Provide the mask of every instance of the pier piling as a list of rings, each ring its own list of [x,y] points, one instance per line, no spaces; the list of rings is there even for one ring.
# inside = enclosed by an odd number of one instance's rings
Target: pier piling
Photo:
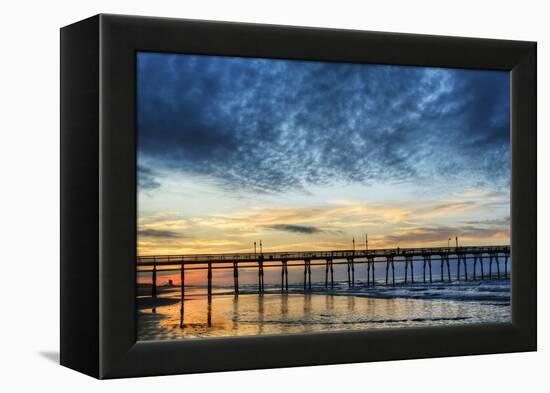
[[[311,260],[309,260],[307,261],[308,271],[308,288],[310,292],[312,288],[311,279]]]
[[[180,316],[180,328],[184,326],[184,294],[185,290],[184,269],[184,265],[182,261],[180,269],[180,279],[181,295]]]
[[[426,254],[424,255],[423,256],[423,282],[426,283],[426,266],[428,266],[429,272],[429,280],[431,284],[433,282],[432,271],[431,255],[427,254]]]
[[[351,287],[351,271],[350,260],[351,259],[347,258],[347,273],[348,287]]]
[[[431,255],[428,255],[428,259],[429,273],[429,278],[431,284],[433,282],[432,275],[432,268]]]
[[[484,277],[484,271],[483,260],[483,256],[481,253],[479,256],[480,268],[481,274],[481,278],[483,281]]]
[[[327,290],[328,286],[328,281],[329,265],[329,261],[327,258],[325,261],[325,287]]]
[[[450,267],[449,254],[442,254],[444,255],[440,255],[441,268],[440,273],[440,278],[441,282],[445,282],[444,277],[444,268],[446,265],[447,271],[448,282],[451,282],[451,274]]]
[[[237,295],[239,294],[239,286],[238,267],[238,263],[237,261],[233,261],[233,268],[234,286],[234,294]]]
[[[408,264],[409,266],[408,256],[405,256],[405,281],[403,282],[407,283],[408,275]]]
[[[508,261],[509,255],[507,254],[505,254],[504,259],[505,257],[504,266],[504,278],[507,279],[508,277]]]
[[[288,294],[289,289],[288,280],[288,266],[286,261],[285,264],[285,290]]]
[[[260,256],[259,260],[258,261],[258,292],[261,294],[263,294],[264,290],[264,285],[263,278],[264,274],[263,267],[263,256]]]
[[[207,281],[208,300],[211,301],[212,291],[212,262],[210,259],[208,262]]]
[[[415,284],[414,283],[414,264],[413,257],[411,254],[410,258],[410,262],[411,276],[411,283]]]
[[[308,272],[307,259],[305,259],[304,262],[304,292],[306,291],[307,287],[307,276]]]
[[[388,284],[388,275],[389,271],[390,263],[389,257],[386,257],[386,270],[385,281],[386,287]]]
[[[154,259],[153,269],[152,274],[152,303],[153,301],[152,312],[156,313],[157,293],[157,275],[156,260]]]
[[[330,268],[331,284],[331,289],[335,288],[334,287],[334,273],[333,262],[331,258],[330,261]]]
[[[410,264],[410,271],[411,279],[411,283],[414,283],[414,273],[413,260],[413,256],[411,255],[405,255],[405,283],[407,283],[408,267]]]
[[[374,258],[371,257],[367,257],[367,286],[374,286]]]
[[[374,257],[369,257],[368,260],[369,261],[368,264],[370,267],[371,280],[370,281],[371,286],[374,287],[375,285],[375,262]]]
[[[285,274],[285,260],[281,261],[281,292],[284,292],[285,288],[284,282]]]

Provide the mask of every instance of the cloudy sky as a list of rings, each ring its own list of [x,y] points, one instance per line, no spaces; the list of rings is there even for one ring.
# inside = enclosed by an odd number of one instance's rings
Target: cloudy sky
[[[368,233],[370,248],[385,247],[446,246],[448,238],[458,236],[462,245],[509,244],[510,177],[509,132],[509,76],[507,72],[203,56],[138,53],[138,254],[251,252],[254,241],[262,240],[265,251],[350,249],[354,237],[358,247],[364,247],[364,236]]]

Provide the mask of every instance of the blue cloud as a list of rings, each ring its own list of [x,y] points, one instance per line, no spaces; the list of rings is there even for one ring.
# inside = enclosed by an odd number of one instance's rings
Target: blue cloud
[[[385,181],[404,182],[468,180],[471,184],[507,185],[509,181],[509,76],[507,72],[297,61],[147,53],[138,53],[138,159],[159,168],[206,176],[227,189],[243,188],[265,192],[277,192],[289,189],[304,189],[313,184],[330,184],[335,181],[366,183]]]

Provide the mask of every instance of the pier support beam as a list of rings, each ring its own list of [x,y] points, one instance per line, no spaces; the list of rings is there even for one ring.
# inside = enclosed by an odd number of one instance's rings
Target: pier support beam
[[[328,282],[329,268],[329,259],[326,259],[325,262],[325,287],[327,290],[328,286]]]
[[[304,291],[309,290],[311,290],[311,261],[307,259],[305,260],[304,261]]]
[[[500,265],[499,260],[498,253],[495,253],[495,259],[497,270],[497,279],[499,279],[501,278],[500,269]]]
[[[392,275],[392,285],[395,286],[395,270],[394,261],[394,257],[391,257],[391,261]]]
[[[156,313],[157,293],[157,271],[156,264],[155,262],[153,266],[152,277],[152,292],[151,294],[153,306],[152,307],[152,313]]]
[[[464,270],[464,280],[467,281],[468,279],[467,262],[467,256],[466,254],[462,254],[458,257],[461,262],[463,266]]]
[[[307,265],[307,261],[304,261],[304,274],[303,289],[305,293],[307,286],[307,278],[308,272]]]
[[[489,279],[492,279],[492,269],[493,259],[493,255],[491,252],[489,255]]]
[[[375,264],[374,257],[368,257],[367,260],[367,285],[369,285],[373,287],[375,286]]]
[[[428,266],[429,270],[429,280],[431,284],[432,282],[432,272],[431,255],[427,254],[426,253],[423,257],[423,282],[426,283],[426,266]]]
[[[428,257],[427,255],[423,255],[422,259],[425,261],[422,264],[422,281],[425,285],[426,281],[426,265],[428,261]]]
[[[209,303],[211,301],[212,291],[212,262],[208,260],[207,282],[208,299]]]
[[[405,277],[404,282],[407,283],[408,277],[408,273],[409,257],[407,256],[405,256]]]
[[[387,256],[386,259],[386,279],[385,281],[387,286],[388,284],[388,274],[390,266],[391,266],[392,274],[392,285],[395,286],[395,276],[394,257],[392,256]]]
[[[428,255],[428,259],[429,273],[429,278],[431,284],[433,281],[432,272],[432,268],[431,255]]]
[[[414,283],[414,273],[413,260],[413,256],[411,255],[405,255],[405,283],[407,283],[408,275],[408,267],[410,264],[411,279],[411,283]]]
[[[479,256],[480,268],[481,274],[481,278],[483,281],[484,277],[484,271],[483,260],[483,256],[481,253]]]
[[[414,263],[413,258],[411,255],[410,261],[411,277],[411,283],[415,284],[414,283]]]
[[[311,292],[311,260],[308,260],[308,288]]]
[[[180,328],[184,327],[184,300],[185,286],[184,269],[184,265],[185,264],[181,263],[180,272],[180,278],[181,284],[180,282],[181,292],[181,297],[180,316]]]
[[[334,274],[333,261],[334,260],[330,259],[330,273],[331,289],[335,288],[334,287]]]
[[[355,284],[355,273],[354,258],[352,257],[350,258],[348,258],[348,282],[352,288]],[[349,270],[351,267],[351,281],[349,281]]]
[[[446,258],[446,262],[448,278],[448,281],[451,282],[451,277],[450,264],[449,255],[447,255]]]
[[[234,261],[233,264],[233,269],[234,287],[234,294],[237,295],[239,294],[239,285],[238,266],[238,262]]]
[[[281,263],[281,292],[284,292],[285,286],[284,286],[285,268],[285,263],[284,259]]]
[[[264,280],[263,257],[260,257],[258,263],[258,292],[261,294],[263,294],[264,290]]]
[[[509,255],[507,254],[505,254],[504,259],[505,257],[504,264],[504,278],[507,279],[508,279],[508,263]]]
[[[441,260],[439,261],[441,262],[440,277],[441,282],[444,282],[444,265],[446,265],[447,269],[447,271],[448,281],[451,282],[450,261],[449,263],[449,254],[442,254],[444,255],[440,255]]]
[[[473,259],[474,260],[473,267],[473,279],[475,282],[476,278],[476,274],[477,262],[478,258],[476,254],[474,254]]]
[[[281,291],[284,292],[288,292],[288,261],[284,260],[282,262],[281,281]]]
[[[389,257],[386,257],[386,266],[385,283],[386,287],[388,284],[388,278],[389,268],[390,264]]]

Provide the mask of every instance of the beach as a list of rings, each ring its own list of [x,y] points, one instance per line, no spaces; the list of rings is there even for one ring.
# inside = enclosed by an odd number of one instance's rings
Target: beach
[[[217,288],[209,300],[201,287],[186,288],[183,324],[180,317],[181,301],[179,287],[160,286],[155,312],[152,311],[152,301],[144,285],[138,292],[138,340],[189,339],[207,337],[243,336],[340,331],[411,327],[442,326],[485,323],[511,323],[510,290],[510,280],[494,280],[489,280],[403,284],[370,288],[360,281],[353,287],[349,287],[345,281],[338,281],[334,288],[325,289],[324,284],[315,283],[311,292],[303,293],[301,285],[293,284],[288,294],[282,294],[276,285],[266,285],[266,294],[258,295],[253,284],[243,285],[239,295],[235,296],[229,286]]]

